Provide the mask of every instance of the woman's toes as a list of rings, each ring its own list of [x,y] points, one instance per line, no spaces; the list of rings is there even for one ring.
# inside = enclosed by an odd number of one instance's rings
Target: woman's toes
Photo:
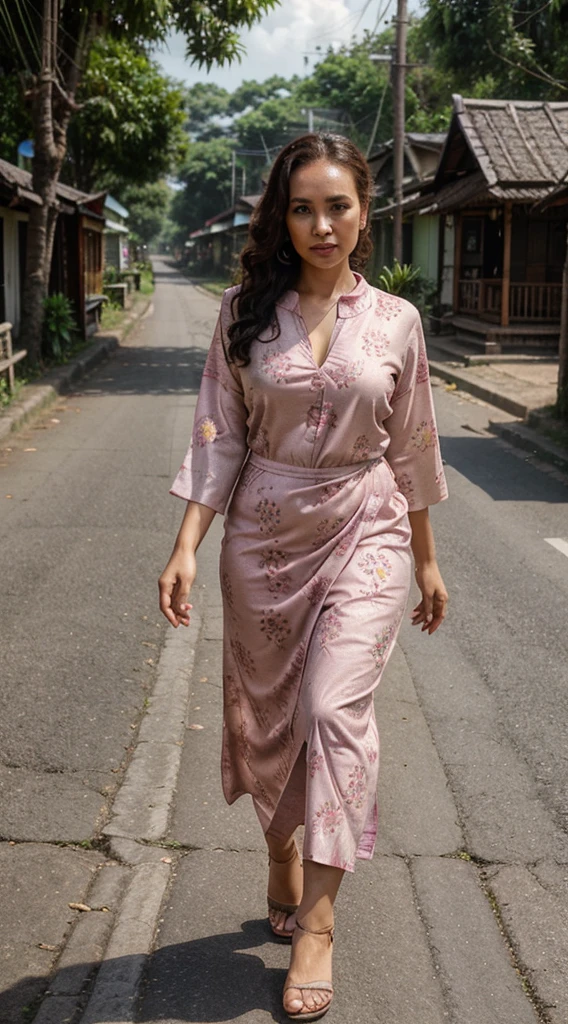
[[[284,1007],[287,1012],[298,1013],[304,1008],[304,1001],[297,990],[291,989],[286,994],[284,1000]],[[292,995],[292,993],[296,993],[297,991],[298,995]]]

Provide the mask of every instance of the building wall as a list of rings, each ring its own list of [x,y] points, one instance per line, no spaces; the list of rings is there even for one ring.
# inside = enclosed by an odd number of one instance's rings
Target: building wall
[[[18,334],[21,312],[21,291],[23,284],[20,273],[19,222],[28,222],[28,214],[0,207],[0,216],[3,222],[3,247],[4,289],[5,319],[12,324],[14,335]]]
[[[422,274],[427,278],[435,282],[438,280],[439,248],[439,215],[422,215],[416,214],[413,219],[413,233],[412,260],[413,266],[420,268]]]

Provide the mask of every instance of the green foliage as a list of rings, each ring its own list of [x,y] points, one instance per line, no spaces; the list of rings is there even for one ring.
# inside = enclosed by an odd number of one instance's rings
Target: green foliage
[[[3,74],[0,67],[0,157],[13,163],[17,163],[17,150],[19,143],[31,137],[32,127],[29,111],[24,102],[20,82],[15,74]]]
[[[60,293],[56,293],[44,299],[44,313],[42,354],[49,360],[53,360],[58,363],[64,362],[72,347],[74,340],[78,335],[79,331],[74,315],[72,305],[67,297]]]
[[[204,83],[198,82],[185,91],[184,102],[186,113],[186,129],[193,140],[204,140],[223,135],[225,131],[217,124],[217,119],[227,115],[230,95],[227,90],[211,82]]]
[[[136,47],[125,41],[99,39],[92,48],[88,68],[84,76],[79,95],[83,107],[70,124],[68,135],[69,161],[65,172],[75,185],[87,191],[107,187],[116,189],[119,182],[127,181],[138,185],[155,181],[170,171],[183,157],[186,147],[184,100],[183,90],[162,74],[159,66]]]
[[[120,190],[120,201],[124,203],[129,212],[128,224],[129,232],[137,246],[145,245],[149,246],[160,233],[164,225],[171,198],[171,190],[164,181],[158,181],[142,185],[128,185]]]
[[[301,81],[297,75],[289,81],[281,76],[273,75],[261,83],[254,80],[246,80],[228,97],[227,113],[240,114],[251,108],[255,109],[268,100],[282,98],[283,91],[289,95],[295,90]]]
[[[119,283],[120,279],[120,272],[117,267],[111,264],[105,264],[103,275],[103,285],[110,285]]]
[[[229,207],[231,200],[231,173],[233,145],[227,139],[217,139],[205,142],[198,142],[190,144],[188,155],[179,175],[184,188],[174,194],[169,215],[179,225],[185,229],[186,234],[199,227],[208,219]]]
[[[452,75],[453,89],[469,96],[478,94],[473,91],[484,81],[484,97],[553,100],[568,98],[568,0],[552,0],[548,4],[538,0],[493,0],[490,4],[483,0],[426,0],[426,13],[420,25],[420,33],[424,44],[430,46],[433,60],[437,68]]]
[[[307,121],[305,116],[300,113],[300,109],[295,97],[269,99],[256,108],[242,115],[236,122],[236,130],[239,144],[244,148],[262,149],[266,147],[270,149],[282,146],[293,137],[307,130]]]
[[[276,0],[209,0],[205,3],[182,0],[66,0],[61,6],[61,27],[58,50],[59,68],[65,78],[71,65],[86,54],[94,37],[102,35],[111,38],[130,41],[138,45],[163,42],[171,30],[181,32],[186,38],[186,55],[190,61],[209,68],[215,63],[223,64],[238,58],[245,50],[239,38],[239,30],[249,28],[275,4]],[[44,0],[9,3],[0,2],[0,63],[6,72],[17,70],[27,73],[37,72],[41,62],[41,34]]]
[[[402,265],[395,259],[392,268],[384,267],[378,278],[378,287],[384,291],[404,298],[416,305],[424,315],[428,312],[436,294],[436,285],[422,274],[420,268],[407,264]]]

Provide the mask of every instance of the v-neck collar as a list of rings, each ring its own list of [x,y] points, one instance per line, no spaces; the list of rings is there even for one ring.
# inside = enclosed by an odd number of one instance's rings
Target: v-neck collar
[[[355,316],[369,308],[371,304],[371,288],[363,276],[354,271],[356,282],[355,288],[348,293],[339,297],[337,305],[337,319],[346,319]],[[277,300],[276,305],[301,315],[300,300],[299,293],[293,289],[289,289]]]

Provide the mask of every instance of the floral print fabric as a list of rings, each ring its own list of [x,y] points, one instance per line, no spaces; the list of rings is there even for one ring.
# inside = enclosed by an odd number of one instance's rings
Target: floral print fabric
[[[338,302],[338,316],[326,360],[320,368],[315,364],[295,292],[287,292],[278,303],[279,339],[254,343],[249,367],[229,366],[224,353],[234,288],[226,292],[200,390],[191,445],[171,492],[227,513],[221,559],[224,612],[224,727],[222,771],[227,801],[250,792],[264,829],[284,836],[305,821],[304,857],[352,871],[356,857],[372,857],[377,827],[376,791],[379,743],[372,696],[392,650],[408,596],[411,568],[408,508],[422,508],[447,496],[437,435],[422,330],[415,309],[403,300],[377,291],[358,276],[356,289]]]

